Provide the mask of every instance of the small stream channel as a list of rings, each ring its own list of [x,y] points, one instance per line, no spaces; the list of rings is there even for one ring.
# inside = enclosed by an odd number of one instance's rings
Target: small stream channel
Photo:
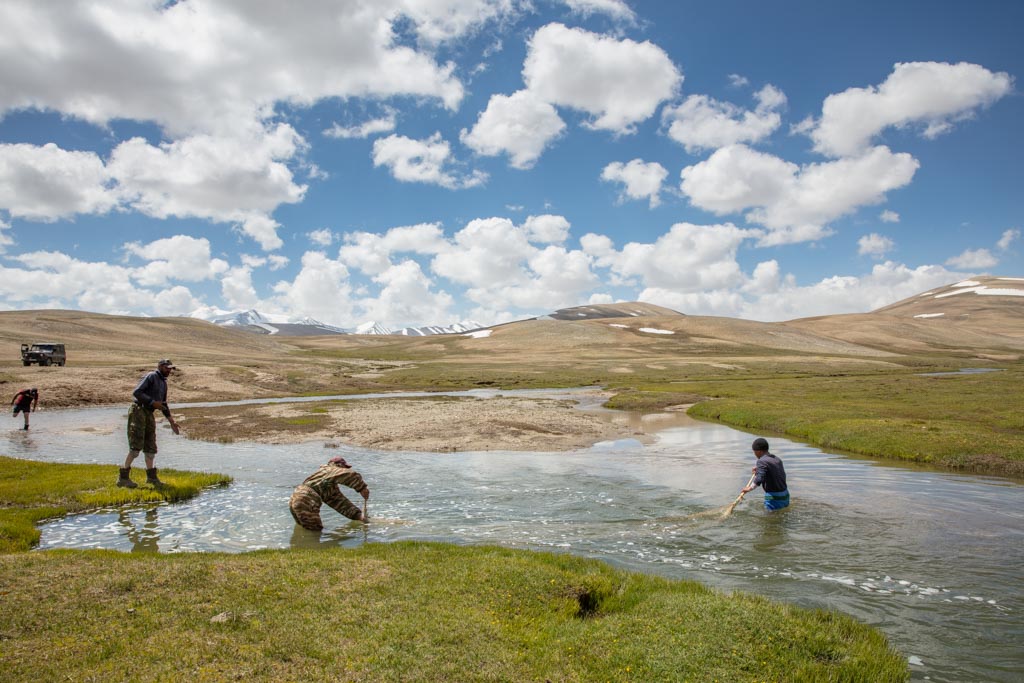
[[[130,552],[245,551],[263,548],[346,546],[405,539],[494,544],[585,555],[631,570],[699,581],[726,590],[744,590],[810,608],[837,609],[882,630],[908,659],[914,681],[1020,681],[1024,671],[1024,486],[1008,479],[954,474],[837,455],[775,437],[771,449],[785,460],[794,505],[781,513],[766,514],[760,506],[760,490],[753,492],[727,520],[683,521],[681,517],[731,502],[750,475],[752,434],[675,415],[618,415],[639,430],[658,432],[656,442],[646,446],[631,438],[568,453],[472,452],[443,453],[381,452],[345,446],[327,450],[321,440],[283,447],[249,443],[213,444],[177,438],[161,427],[158,467],[225,472],[236,479],[230,487],[207,491],[190,502],[77,515],[43,525],[41,547],[108,548]],[[122,460],[126,449],[123,407],[38,412],[32,416],[32,430],[0,432],[0,453],[37,460],[113,464]],[[371,485],[370,525],[348,522],[325,507],[325,533],[313,534],[296,527],[286,507],[292,488],[328,457],[343,454]],[[553,391],[510,392],[476,391],[449,394],[480,397],[529,394],[562,398],[572,393]]]

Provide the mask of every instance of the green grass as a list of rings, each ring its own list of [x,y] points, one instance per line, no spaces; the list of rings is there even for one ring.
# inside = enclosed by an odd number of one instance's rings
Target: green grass
[[[838,613],[805,610],[745,594],[724,594],[695,583],[624,572],[592,559],[493,547],[406,542],[313,550],[267,551],[236,555],[193,553],[163,555],[74,550],[0,553],[0,663],[5,681],[76,680],[306,680],[327,678],[331,680],[398,681],[904,681],[909,677],[906,663],[879,632]],[[168,489],[114,489],[110,484],[117,468],[95,465],[61,465],[0,458],[0,511],[27,510],[47,516],[100,504],[184,497],[226,477],[165,470]]]
[[[1020,411],[1024,367],[1012,366],[1000,372],[940,377],[924,377],[910,372],[861,375],[764,376],[723,380],[699,380],[635,387],[609,402],[610,407],[655,408],[666,400],[676,401],[680,396],[693,395],[712,398],[693,406],[688,413],[698,418],[716,420],[752,431],[782,434],[825,448],[891,459],[928,463],[943,467],[1024,477],[1024,411]]]
[[[119,468],[115,465],[69,464],[45,463],[0,456],[0,552],[26,550],[36,545],[40,535],[36,525],[39,521],[81,511],[128,504],[155,501],[175,502],[191,498],[207,487],[226,484],[232,479],[223,475],[160,469],[159,476],[166,486],[158,488],[143,483],[145,470],[133,469],[134,478],[140,485],[135,489],[120,488],[115,485]]]
[[[66,551],[0,556],[1,632],[4,638],[0,659],[7,680],[322,680],[383,681],[906,681],[907,665],[878,632],[839,614],[804,610],[743,594],[726,595],[694,583],[623,572],[596,561],[567,556],[497,548],[404,542],[342,549],[258,552],[244,555],[196,554],[141,556],[105,551]]]

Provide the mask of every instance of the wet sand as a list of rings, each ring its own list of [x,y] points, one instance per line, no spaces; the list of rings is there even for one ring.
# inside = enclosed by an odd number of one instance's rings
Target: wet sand
[[[565,451],[588,447],[598,442],[626,438],[649,442],[654,431],[669,426],[664,415],[651,421],[637,415],[604,410],[580,410],[576,401],[533,397],[497,397],[491,398],[433,397],[396,399],[368,399],[305,403],[252,405],[180,410],[178,420],[188,438],[212,441],[248,441],[273,444],[318,440],[330,444],[347,444],[382,450],[409,450],[431,452],[509,450],[516,451]],[[668,417],[669,423],[688,419],[681,413]],[[588,399],[607,395],[591,392]]]

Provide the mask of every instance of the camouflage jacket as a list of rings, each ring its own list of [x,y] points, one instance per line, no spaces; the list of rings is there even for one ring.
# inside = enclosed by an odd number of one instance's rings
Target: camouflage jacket
[[[339,484],[352,488],[359,493],[367,487],[360,474],[351,469],[328,463],[320,466],[318,470],[304,480],[302,484],[312,489],[323,498],[330,494]]]

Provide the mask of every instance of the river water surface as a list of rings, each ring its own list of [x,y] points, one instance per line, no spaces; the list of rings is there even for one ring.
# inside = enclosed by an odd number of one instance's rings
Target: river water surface
[[[229,487],[207,491],[189,502],[71,516],[43,525],[40,547],[108,548],[126,551],[245,551],[257,549],[361,544],[406,539],[495,544],[584,555],[644,573],[696,580],[726,590],[744,590],[810,608],[836,609],[880,629],[907,658],[915,681],[1024,681],[1024,486],[1007,479],[962,475],[841,456],[774,437],[771,450],[785,461],[793,503],[788,510],[769,514],[760,505],[760,490],[751,493],[728,519],[685,520],[685,516],[730,503],[750,476],[752,434],[679,416],[628,416],[640,430],[668,420],[652,445],[628,439],[568,453],[476,452],[441,453],[382,452],[352,447],[326,448],[322,440],[283,447],[250,443],[216,444],[188,441],[161,427],[158,467],[214,471],[236,479]],[[124,459],[126,407],[37,412],[30,430],[0,433],[0,453],[37,460],[113,464]],[[308,533],[295,525],[286,505],[293,487],[332,455],[345,456],[371,485],[370,525],[351,523],[324,507],[325,533]],[[501,392],[564,397],[566,392]],[[488,397],[500,392],[478,391],[452,394]]]

